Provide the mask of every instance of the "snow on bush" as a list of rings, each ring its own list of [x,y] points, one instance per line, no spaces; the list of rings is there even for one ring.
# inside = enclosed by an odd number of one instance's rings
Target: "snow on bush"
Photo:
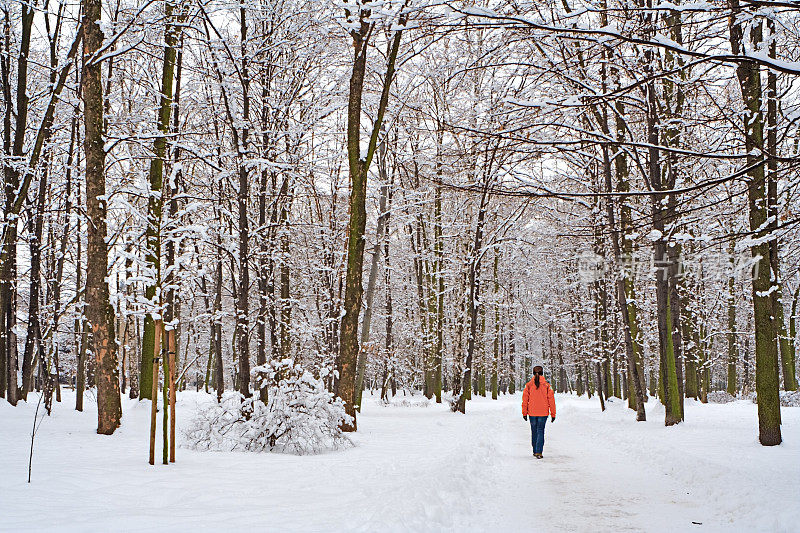
[[[345,412],[343,401],[325,389],[321,381],[289,359],[256,367],[253,371],[258,383],[269,390],[266,404],[256,397],[246,399],[236,391],[224,394],[220,403],[212,402],[199,408],[197,415],[186,434],[188,448],[225,451],[242,450],[258,452],[269,451],[302,455],[319,453],[352,446],[352,441],[339,429],[342,423],[351,419]]]
[[[707,394],[707,399],[709,403],[721,404],[725,403],[729,403],[735,401],[736,399],[735,397],[725,391],[712,391]]]
[[[800,391],[780,391],[780,405],[783,407],[800,407]],[[752,400],[753,403],[757,404],[757,396],[753,393]]]
[[[800,407],[800,391],[780,391],[781,406],[788,407]]]

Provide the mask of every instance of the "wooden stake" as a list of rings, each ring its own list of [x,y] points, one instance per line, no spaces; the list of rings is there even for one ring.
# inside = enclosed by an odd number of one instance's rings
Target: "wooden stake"
[[[162,389],[163,421],[162,427],[163,443],[162,464],[168,465],[169,435],[169,396],[168,398],[170,378],[169,356],[165,353],[168,338],[164,328],[163,320],[156,321],[156,328],[160,332],[162,343],[160,346],[163,355],[162,360],[164,377],[164,381]]]
[[[150,439],[150,443],[149,464],[154,465],[155,442],[156,430],[156,419],[158,396],[158,377],[159,373],[158,369],[159,361],[161,337],[160,329],[156,327],[155,334],[153,368],[152,392],[151,401],[151,416]]]
[[[170,440],[169,444],[170,462],[175,462],[175,429],[176,425],[175,416],[176,390],[175,371],[175,358],[176,354],[175,349],[175,330],[173,329],[167,333],[170,380],[169,405],[170,403]]]

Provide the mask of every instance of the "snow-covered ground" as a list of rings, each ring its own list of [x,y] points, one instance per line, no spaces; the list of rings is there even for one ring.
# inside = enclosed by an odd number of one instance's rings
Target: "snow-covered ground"
[[[30,432],[36,400],[15,409],[0,401],[0,530],[176,531],[577,531],[711,531],[800,532],[800,408],[782,409],[784,445],[764,448],[756,440],[756,405],[743,401],[718,406],[686,402],[687,421],[674,428],[663,428],[663,408],[651,400],[646,423],[635,423],[633,413],[617,400],[602,414],[596,399],[557,395],[558,417],[554,424],[547,423],[544,461],[531,457],[529,425],[521,419],[519,395],[471,401],[466,416],[450,413],[445,405],[430,404],[418,396],[397,397],[393,406],[382,406],[374,399],[367,399],[352,449],[315,456],[190,451],[179,447],[175,465],[148,465],[149,403],[123,400],[123,426],[111,437],[95,434],[96,410],[88,395],[85,413],[74,412],[74,396],[66,390],[63,404],[55,404],[53,416],[44,420],[36,437],[32,483],[26,484]],[[179,427],[187,423],[200,397],[194,393],[181,393],[178,406]]]

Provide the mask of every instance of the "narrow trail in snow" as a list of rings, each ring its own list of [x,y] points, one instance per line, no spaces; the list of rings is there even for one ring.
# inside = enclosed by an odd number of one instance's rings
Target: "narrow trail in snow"
[[[601,531],[692,531],[697,525],[689,517],[697,505],[681,486],[664,472],[654,471],[652,464],[643,464],[616,447],[608,432],[597,426],[597,420],[576,409],[567,401],[560,405],[556,422],[547,421],[544,454],[544,459],[538,460],[531,455],[529,423],[522,420],[519,405],[475,406],[496,437],[495,444],[509,489],[525,495],[526,500],[517,517],[509,523],[539,525],[550,531],[580,532]],[[659,523],[653,517],[675,515],[679,508],[686,516],[675,516],[672,521]],[[500,491],[501,500],[506,491]]]
[[[604,465],[610,458],[596,449],[583,445],[587,436],[580,431],[580,427],[568,422],[568,415],[557,418],[555,424],[547,420],[544,459],[539,460],[532,457],[529,423],[522,420],[519,408],[514,407],[514,416],[505,416],[496,422],[497,452],[501,457],[506,480],[510,489],[525,495],[518,522],[542,525],[549,531],[587,531],[613,527],[616,531],[625,531],[630,518],[623,506],[629,499],[608,491],[609,487],[601,488]],[[510,409],[502,409],[503,414],[511,415]],[[638,530],[631,526],[630,531]]]

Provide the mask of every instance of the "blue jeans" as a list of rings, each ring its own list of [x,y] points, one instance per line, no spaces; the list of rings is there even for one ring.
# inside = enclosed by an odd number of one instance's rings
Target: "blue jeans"
[[[546,422],[548,417],[546,416],[528,416],[531,427],[533,453],[540,454],[543,452],[544,440],[544,431]]]

